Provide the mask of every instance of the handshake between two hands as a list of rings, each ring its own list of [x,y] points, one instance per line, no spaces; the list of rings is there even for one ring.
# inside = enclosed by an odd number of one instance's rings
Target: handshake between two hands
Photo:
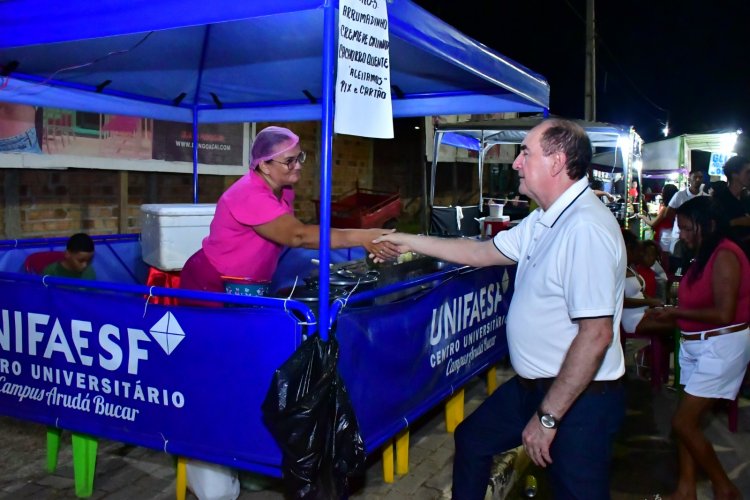
[[[372,239],[368,239],[363,245],[367,251],[370,257],[374,262],[378,263],[395,260],[403,253],[407,252],[409,248],[401,242],[401,234],[395,232],[395,230],[377,229],[372,229],[371,232]]]

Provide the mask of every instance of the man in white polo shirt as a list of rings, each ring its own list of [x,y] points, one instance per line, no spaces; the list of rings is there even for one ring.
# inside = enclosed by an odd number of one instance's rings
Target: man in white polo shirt
[[[675,247],[679,240],[680,232],[675,215],[677,209],[687,201],[697,196],[703,196],[708,194],[703,191],[703,173],[699,170],[695,170],[690,173],[687,186],[676,193],[669,202],[666,212],[666,217],[675,217],[672,233],[672,242],[670,248],[670,253],[675,253]]]
[[[592,154],[590,141],[581,127],[570,120],[548,119],[529,132],[513,165],[520,177],[520,192],[535,200],[540,206],[516,227],[500,233],[492,240],[446,239],[396,233],[378,238],[396,243],[402,252],[409,250],[472,266],[518,265],[515,290],[507,317],[507,337],[511,360],[517,376],[506,382],[456,429],[453,486],[453,499],[484,499],[493,455],[523,444],[528,455],[539,466],[548,467],[556,498],[609,499],[610,458],[612,441],[624,418],[625,401],[621,378],[624,373],[624,360],[618,334],[622,310],[626,261],[624,244],[617,221],[588,186],[586,175]]]

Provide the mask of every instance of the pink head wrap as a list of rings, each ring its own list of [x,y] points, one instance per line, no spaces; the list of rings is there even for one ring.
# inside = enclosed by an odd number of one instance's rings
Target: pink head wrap
[[[260,162],[266,161],[295,147],[299,142],[299,137],[288,129],[282,127],[270,126],[260,131],[256,136],[251,149],[250,162],[250,170],[255,169]]]

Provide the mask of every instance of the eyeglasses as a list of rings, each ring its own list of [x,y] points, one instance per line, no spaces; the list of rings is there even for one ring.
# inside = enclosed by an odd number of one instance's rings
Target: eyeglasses
[[[305,163],[306,157],[306,153],[302,150],[297,156],[288,158],[286,160],[282,161],[271,159],[267,161],[278,163],[284,165],[291,171],[294,167],[295,162],[301,165]]]

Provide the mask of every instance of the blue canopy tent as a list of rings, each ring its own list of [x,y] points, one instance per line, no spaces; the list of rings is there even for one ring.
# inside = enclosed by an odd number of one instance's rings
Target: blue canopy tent
[[[197,123],[310,120],[322,120],[321,161],[321,249],[329,246],[332,128],[334,101],[337,0],[288,0],[273,2],[249,2],[186,0],[145,1],[107,0],[97,2],[38,0],[8,0],[0,3],[0,17],[7,20],[0,32],[0,73],[4,80],[0,101],[136,116],[193,123],[193,134],[197,136]],[[545,111],[549,105],[549,87],[544,78],[468,37],[407,0],[388,1],[393,114],[397,117],[476,113]],[[328,284],[321,283],[321,318],[327,315]],[[194,170],[193,197],[197,203],[197,141],[193,141]],[[320,269],[328,269],[329,260],[327,252],[321,252]]]
[[[338,0],[281,0],[273,2],[103,0],[98,2],[35,0],[8,0],[0,3],[0,16],[6,20],[0,34],[0,101],[193,123],[193,198],[197,202],[197,123],[312,120],[321,120],[320,247],[329,248],[335,69]],[[122,301],[115,293],[101,295],[105,307],[91,307],[92,296],[61,281],[70,288],[44,294],[52,309],[72,309],[71,322],[93,315],[105,341],[114,335],[110,323],[122,325],[132,343],[133,363],[120,363],[115,373],[153,381],[153,390],[164,380],[195,380],[189,365],[194,358],[211,367],[184,394],[173,391],[152,403],[148,387],[148,414],[134,426],[119,425],[115,428],[92,415],[78,430],[167,450],[166,438],[153,429],[170,428],[168,451],[267,473],[278,473],[278,451],[251,424],[257,420],[262,388],[252,376],[271,373],[295,349],[301,323],[286,315],[286,300],[240,296],[228,301],[269,307],[227,309],[167,308],[139,300]],[[550,90],[544,78],[471,39],[407,0],[389,0],[390,64],[394,117],[446,114],[546,111]],[[189,429],[170,420],[210,422],[211,412],[226,407],[238,408],[233,390],[245,393],[241,416],[250,424],[232,429],[234,434],[213,428]],[[510,293],[508,273],[484,271],[457,280],[462,295],[484,286]],[[42,287],[37,276],[15,281],[18,274],[2,273],[6,288],[14,287],[25,297]],[[321,280],[318,319],[323,337],[330,317],[328,280]],[[158,338],[164,354],[152,348],[152,362],[143,361],[142,346],[155,344],[147,338]],[[210,331],[190,336],[197,341],[185,347],[185,331],[211,322]],[[89,417],[72,409],[59,422],[60,427]],[[13,297],[3,299],[9,310],[25,311],[29,307]],[[330,252],[320,251],[320,269],[328,273]],[[370,439],[373,447],[388,437],[387,429]],[[175,289],[177,298],[203,293]],[[159,368],[161,363],[182,371],[166,374]],[[210,401],[187,409],[184,401]],[[133,294],[143,294],[145,287],[131,286]],[[225,352],[243,353],[227,362]],[[213,340],[212,331],[222,332],[220,343]],[[54,353],[62,366],[69,365],[60,353]],[[177,352],[168,339],[183,342]],[[94,367],[104,379],[108,368]],[[107,284],[107,291],[116,290],[119,284]],[[58,422],[41,419],[45,424],[58,426]],[[247,377],[235,381],[236,372]],[[144,328],[158,317],[150,330]],[[461,373],[459,382],[471,375]]]

